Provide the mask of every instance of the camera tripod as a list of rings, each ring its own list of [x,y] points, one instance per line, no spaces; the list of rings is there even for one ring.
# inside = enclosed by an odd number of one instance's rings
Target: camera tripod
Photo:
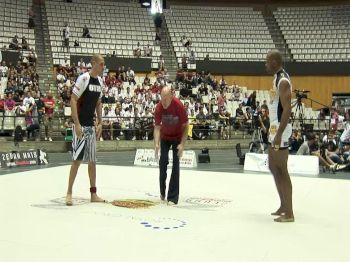
[[[265,149],[262,137],[262,132],[260,127],[257,128],[253,130],[252,140],[249,145],[249,152],[254,153],[265,153]]]
[[[295,121],[298,120],[299,125],[300,123],[300,128],[303,129],[304,125],[304,108],[302,102],[302,100],[298,98],[297,101],[296,109],[295,111],[295,115],[293,121],[292,125],[293,124],[294,126]]]

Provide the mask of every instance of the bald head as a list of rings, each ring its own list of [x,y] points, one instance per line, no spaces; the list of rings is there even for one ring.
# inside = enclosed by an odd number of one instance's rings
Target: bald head
[[[172,95],[171,90],[171,88],[167,86],[164,86],[161,91],[161,96],[164,97],[162,96],[167,96]]]
[[[281,54],[278,50],[274,49],[268,52],[266,59],[266,68],[269,73],[275,73],[282,67],[283,59]]]
[[[283,61],[282,56],[279,50],[273,49],[275,50],[271,50],[269,51],[267,56],[271,58],[270,59],[274,61],[281,66]]]
[[[164,109],[168,108],[171,103],[173,96],[171,88],[167,86],[166,86],[162,88],[161,93],[161,103]]]

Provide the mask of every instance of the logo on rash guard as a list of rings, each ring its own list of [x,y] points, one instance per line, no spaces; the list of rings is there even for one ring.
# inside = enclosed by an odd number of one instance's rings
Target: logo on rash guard
[[[89,87],[89,91],[92,92],[101,92],[101,86],[97,85],[91,85],[90,83]]]
[[[177,125],[179,121],[179,117],[178,116],[168,115],[162,115],[162,124],[169,125]]]

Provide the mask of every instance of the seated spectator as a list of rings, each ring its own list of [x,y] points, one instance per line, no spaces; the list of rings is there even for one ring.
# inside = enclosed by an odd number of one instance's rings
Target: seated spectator
[[[297,152],[302,144],[304,143],[303,138],[300,130],[293,130],[291,139],[290,140],[290,152]]]
[[[168,83],[169,81],[169,77],[168,70],[165,68],[162,75],[163,75],[163,79],[165,83],[164,84]]]
[[[334,163],[339,164],[343,164],[346,162],[342,155],[340,151],[337,147],[335,143],[333,141],[329,141],[326,145],[327,145],[327,148],[325,153],[327,157],[331,159]]]
[[[122,65],[120,72],[120,77],[122,78],[120,78],[122,82],[126,82],[127,80],[127,76],[126,72],[127,72],[124,65],[123,67]]]
[[[340,147],[343,147],[343,145],[350,145],[350,125],[349,120],[348,120],[342,133],[340,137],[340,143],[342,146]]]
[[[135,74],[133,70],[129,67],[127,73],[126,72],[127,80],[131,86],[131,83],[133,83],[133,85],[136,85],[135,76]]]
[[[19,48],[18,36],[16,34],[11,41],[9,45],[10,50],[11,49],[18,50]]]
[[[160,55],[159,59],[158,66],[159,71],[164,71],[165,67],[165,63],[163,55]]]
[[[204,111],[204,107],[202,104],[199,108],[199,111],[197,115],[196,116],[196,123],[193,129],[193,138],[205,139],[208,137],[209,133],[209,124],[207,116]]]
[[[113,130],[112,135],[112,139],[119,140],[120,140],[119,136],[121,135],[121,124],[122,122],[120,108],[117,106],[116,106],[114,111],[115,112],[110,114],[110,122],[111,120]]]
[[[331,118],[331,126],[332,130],[337,131],[338,127],[339,120],[339,116],[337,111],[335,107],[332,107],[331,110],[330,114]]]
[[[138,41],[137,46],[134,50],[134,56],[139,58],[141,55],[141,51],[140,44]]]
[[[23,50],[29,50],[29,45],[27,41],[25,36],[23,36],[22,39],[22,45],[21,46]]]
[[[102,141],[107,140],[111,140],[111,132],[112,124],[110,121],[110,115],[109,111],[111,110],[111,107],[104,107],[102,115],[102,137],[99,139]]]
[[[28,109],[29,108],[34,105],[35,105],[35,101],[33,97],[32,98],[32,94],[31,91],[28,91],[26,96],[23,101],[23,106]]]
[[[176,75],[176,79],[174,80],[178,83],[179,82],[183,82],[185,78],[185,75],[183,71],[184,70],[178,69]]]
[[[74,43],[74,47],[79,47],[80,45],[79,41],[77,40],[75,40]]]
[[[234,86],[233,94],[234,98],[234,101],[240,101],[240,96],[241,92],[239,87],[235,85]],[[265,101],[266,103],[266,100]]]
[[[30,66],[35,66],[37,61],[37,55],[34,50],[35,49],[31,49],[31,51],[29,55],[28,56],[28,61]]]
[[[194,50],[191,50],[189,58],[189,61],[187,61],[191,64],[195,64],[196,57],[195,59],[195,54]]]
[[[185,70],[187,70],[188,66],[187,65],[187,58],[185,54],[184,54],[181,60],[182,69]]]
[[[224,109],[221,108],[219,111],[219,126],[220,138],[225,139],[229,139],[229,135],[227,131],[227,127],[229,124],[229,118],[226,113]]]
[[[69,68],[70,64],[68,60],[68,58],[64,58],[64,60],[61,64],[61,65],[64,69],[66,72],[67,68]],[[68,75],[67,71],[66,73],[66,77]]]
[[[251,108],[249,107],[246,108],[245,117],[245,122],[247,125],[251,125],[252,123],[252,117]]]
[[[5,104],[6,100],[4,99],[4,95],[2,94],[0,94],[0,111],[1,115],[0,113],[1,116],[2,114],[5,110]]]
[[[188,49],[188,51],[191,45],[191,42],[184,34],[181,39],[182,45]]]
[[[82,57],[78,63],[78,67],[82,67],[85,68],[86,66],[85,62],[84,61]]]
[[[201,96],[207,96],[209,92],[209,90],[207,84],[202,83],[200,87],[198,88],[198,92],[200,95]]]
[[[101,98],[101,102],[104,104],[114,104],[115,102],[115,97],[113,96],[109,96],[109,93],[104,89],[102,90],[103,94]]]
[[[8,66],[7,66],[5,61],[2,61],[2,65],[0,67],[0,74],[1,78],[3,77],[7,77],[8,75],[8,70],[9,70]]]
[[[27,140],[29,140],[32,135],[32,138],[36,138],[36,134],[40,129],[39,123],[37,119],[38,118],[33,118],[32,113],[33,112],[28,110],[25,114],[26,127],[27,135]],[[23,141],[26,142],[25,138]]]
[[[186,85],[186,86],[188,89],[192,89],[193,85],[193,74],[191,72],[187,72],[185,75],[185,79],[184,81]]]
[[[91,38],[91,37],[88,27],[85,25],[83,29],[83,35],[81,35],[85,38]]]
[[[297,153],[297,155],[314,155],[318,157],[321,165],[334,172],[338,170],[344,169],[347,166],[335,164],[327,155],[325,155],[325,159],[322,155],[318,146],[318,137],[314,134],[309,132],[306,136],[306,140],[300,147]]]
[[[148,86],[152,83],[150,83],[150,77],[149,79],[148,74],[145,75],[147,76],[145,76],[143,84]]]
[[[217,104],[219,107],[220,108],[224,107],[225,105],[226,98],[223,89],[222,91],[221,89],[220,94],[217,98]]]
[[[219,83],[220,88],[223,89],[226,87],[227,83],[224,78],[224,77],[223,75]]]
[[[142,140],[143,135],[144,137],[143,126],[142,119],[140,114],[138,108],[134,108],[133,123],[134,127],[133,134],[134,134],[132,140]]]
[[[144,48],[144,56],[149,57],[151,57],[153,52],[153,50],[149,45],[149,44],[145,47]]]
[[[13,98],[12,93],[10,93],[7,95],[7,99],[5,101],[5,110],[11,111],[16,109],[16,103],[14,99]]]

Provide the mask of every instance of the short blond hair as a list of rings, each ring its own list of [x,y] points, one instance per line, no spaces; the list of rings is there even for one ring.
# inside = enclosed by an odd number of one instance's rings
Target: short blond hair
[[[91,64],[101,62],[99,61],[104,61],[104,59],[101,54],[94,54],[91,59]]]

